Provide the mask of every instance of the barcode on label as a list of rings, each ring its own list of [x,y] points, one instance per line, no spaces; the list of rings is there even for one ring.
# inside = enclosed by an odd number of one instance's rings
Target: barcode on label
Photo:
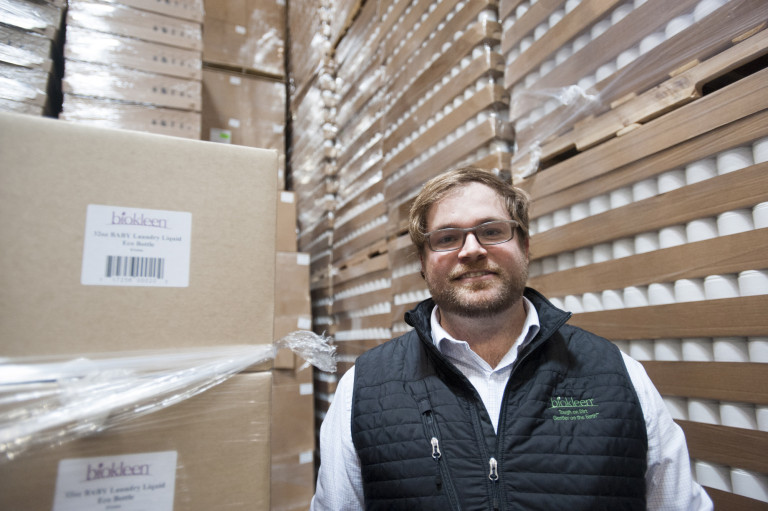
[[[141,257],[127,256],[107,256],[105,277],[140,277],[162,279],[164,278],[165,262],[164,258]]]

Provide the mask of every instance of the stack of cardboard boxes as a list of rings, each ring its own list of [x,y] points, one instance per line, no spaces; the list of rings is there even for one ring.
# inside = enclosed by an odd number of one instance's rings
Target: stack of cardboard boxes
[[[0,4],[0,30],[2,34],[0,104],[1,110],[48,115],[79,123],[278,150],[280,188],[286,186],[284,165],[286,112],[285,71],[285,4],[264,1],[230,2],[127,0],[71,0],[66,10],[62,1],[6,0]]]
[[[315,449],[313,368],[297,355],[286,349],[281,349],[277,354],[274,362],[272,395],[273,401],[272,426],[271,490],[273,510],[290,511],[306,510],[314,493],[315,477],[314,453]],[[310,278],[309,254],[297,251],[295,193],[282,190],[278,195],[277,224],[274,336],[278,340],[297,331],[312,330],[312,315],[309,286]]]
[[[285,42],[285,7],[284,3],[259,0],[224,2],[208,0],[204,4],[205,13],[203,21],[202,126],[201,139],[210,141],[276,149],[279,154],[279,181],[281,190],[285,188],[285,156],[286,95],[284,46]]]
[[[285,6],[283,2],[274,2],[266,0],[242,0],[234,2],[220,2],[208,0],[205,3],[205,13],[203,41],[204,45],[203,58],[206,63],[230,68],[253,71],[266,75],[271,75],[280,79],[284,77],[285,15]]]
[[[3,138],[7,184],[6,217],[21,215],[31,222],[3,233],[11,242],[3,255],[5,356],[79,354],[145,349],[269,343],[297,330],[312,330],[308,254],[297,252],[297,197],[285,188],[286,87],[284,81],[285,4],[264,1],[230,2],[120,0],[70,1],[66,25],[63,119],[92,127],[56,123],[28,124],[26,119],[7,118],[5,131],[41,130],[29,139],[37,141],[51,158],[25,160],[24,146]],[[165,481],[177,509],[306,509],[314,491],[314,438],[312,369],[289,350],[281,350],[269,372],[256,365],[207,391],[120,428],[110,427],[102,435],[76,440],[50,452],[25,455],[2,468],[12,471],[40,470],[51,485],[63,477],[57,461],[164,451],[175,452],[178,468],[165,471],[176,479]],[[116,206],[116,219],[127,222],[178,209],[186,230],[164,243],[162,234],[146,233],[139,239],[120,239],[122,252],[110,252],[101,245],[115,236],[108,206]],[[3,507],[50,508],[53,488],[28,500],[31,488],[8,476]],[[26,284],[54,246],[69,256],[57,259],[57,270]],[[94,126],[213,141],[240,147],[195,143],[122,131],[98,130]],[[70,217],[66,228],[38,220],[31,207]],[[47,3],[13,0],[11,7],[25,6],[35,20],[52,8]],[[89,502],[73,497],[55,504],[85,509]],[[52,21],[38,30],[52,38],[58,25]],[[173,429],[189,421],[189,434],[173,436]],[[13,257],[29,262],[21,271],[11,269]],[[49,42],[39,53],[50,54],[50,41],[37,33],[23,34]],[[206,464],[220,474],[202,482]],[[45,203],[46,190],[58,190],[53,204]],[[102,463],[139,463],[106,457]],[[71,278],[71,271],[83,272],[82,282]],[[29,53],[32,41],[15,44]],[[28,102],[43,105],[37,96]]]
[[[4,509],[107,509],[122,502],[155,503],[153,509],[270,509],[271,370],[254,365],[227,379],[223,368],[232,361],[225,348],[230,345],[263,345],[272,353],[275,281],[276,152],[94,127],[23,115],[1,114],[2,217],[16,221],[3,223],[0,259],[3,356],[26,365],[19,357],[55,357],[38,379],[3,370],[3,391],[12,398],[11,415],[3,414],[0,474],[0,506]],[[197,364],[155,379],[134,368],[136,359],[147,360],[146,367],[160,373],[201,349],[215,365],[200,389],[227,380],[190,398],[146,415],[129,403],[111,412],[90,414],[91,400],[72,401],[80,389],[97,383],[106,388],[116,381],[136,374],[129,395],[159,382],[174,385],[180,377],[200,373]],[[75,403],[73,421],[47,444],[23,452],[19,448],[36,439],[15,433],[34,410],[23,405],[34,390],[34,397],[54,396],[46,412],[58,417]],[[174,403],[186,387],[158,397],[155,404]],[[91,370],[104,357],[113,357],[113,365],[102,371]],[[120,401],[122,393],[106,397],[105,402]]]
[[[62,70],[60,65],[61,39],[61,30],[65,4],[62,0],[47,2],[31,3],[24,0],[3,0],[0,4],[0,110],[35,115],[45,115],[57,110],[61,100],[60,80]]]
[[[66,20],[66,42],[64,46],[64,99],[60,118],[106,127],[122,128],[196,139],[200,139],[200,114],[202,106],[202,30],[203,8],[201,0],[186,0],[169,4],[149,0],[109,1],[76,0],[69,2]]]
[[[331,317],[332,287],[331,274],[331,252],[337,193],[338,189],[336,158],[336,131],[337,93],[333,49],[335,28],[339,19],[334,13],[334,6],[341,5],[323,0],[299,0],[288,4],[289,52],[287,62],[288,82],[289,164],[291,171],[291,189],[296,192],[297,222],[299,228],[298,249],[309,255],[313,327],[316,332],[334,333]]]

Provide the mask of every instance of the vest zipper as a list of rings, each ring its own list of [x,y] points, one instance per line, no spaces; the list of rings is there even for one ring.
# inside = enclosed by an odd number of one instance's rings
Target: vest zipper
[[[430,436],[431,454],[437,465],[437,474],[435,480],[438,491],[444,487],[450,505],[450,509],[460,510],[452,480],[447,466],[440,448],[439,433],[431,408],[421,413]]]
[[[489,460],[489,478],[492,482],[493,489],[492,492],[492,502],[494,511],[498,511],[500,506],[499,499],[499,487],[498,480],[499,480],[497,460],[493,456]]]
[[[480,422],[478,406],[472,406],[472,422],[475,434],[479,440],[480,455],[482,459],[487,459],[489,468],[488,477],[489,481],[488,490],[488,494],[493,511],[499,511],[501,507],[499,475],[497,458],[489,454],[486,448],[485,439]],[[479,395],[476,399],[480,400]]]

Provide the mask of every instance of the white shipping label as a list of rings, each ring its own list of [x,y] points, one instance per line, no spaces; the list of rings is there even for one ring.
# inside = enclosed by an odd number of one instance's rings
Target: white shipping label
[[[56,489],[52,511],[105,511],[109,510],[132,511],[150,510],[155,511],[173,511],[177,457],[177,451],[147,453],[60,460],[57,474]]]
[[[179,287],[189,287],[192,214],[187,212],[156,210],[97,205],[90,204],[87,209],[81,279],[82,285]]]

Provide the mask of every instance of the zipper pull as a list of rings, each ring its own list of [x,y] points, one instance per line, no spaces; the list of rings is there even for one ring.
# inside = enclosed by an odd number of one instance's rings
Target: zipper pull
[[[491,457],[489,461],[490,470],[489,475],[489,479],[494,482],[498,480],[499,479],[498,472],[497,461],[495,458]]]
[[[441,458],[441,452],[440,452],[438,439],[436,437],[432,437],[431,439],[432,451],[432,455],[433,459],[438,460]]]
[[[441,457],[441,453],[439,447],[439,440],[435,437],[431,437],[432,453],[432,458],[438,463]],[[435,477],[435,482],[437,490],[440,491],[443,483],[441,474],[439,468],[439,463],[437,473]]]

